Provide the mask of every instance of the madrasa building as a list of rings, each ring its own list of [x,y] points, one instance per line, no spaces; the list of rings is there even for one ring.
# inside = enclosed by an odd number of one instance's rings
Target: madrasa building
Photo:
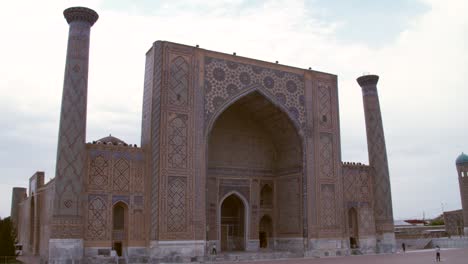
[[[87,90],[90,31],[99,14],[85,7],[72,7],[64,11],[69,31],[60,121],[55,178],[45,184],[43,172],[37,172],[29,179],[29,188],[13,188],[11,214],[24,255],[37,255],[49,263],[100,263],[113,252],[125,259],[126,263],[194,261],[243,253],[255,257],[322,256],[393,252],[395,248],[390,182],[385,142],[377,89],[378,75],[367,75],[357,78],[363,97],[368,148],[369,164],[342,162],[341,155],[337,75],[287,66],[164,41],[155,41],[146,54],[140,147],[111,136],[86,143]]]

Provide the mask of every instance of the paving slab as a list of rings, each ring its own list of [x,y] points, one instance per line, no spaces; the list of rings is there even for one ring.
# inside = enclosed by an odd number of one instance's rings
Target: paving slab
[[[269,264],[338,264],[416,264],[421,264],[436,263],[435,256],[436,254],[434,249],[429,250],[407,251],[406,253],[371,255],[350,256],[340,257],[318,258],[310,258],[292,259],[278,260],[239,262],[224,262],[227,263],[240,263]],[[468,264],[468,249],[441,249],[441,263],[460,264]]]

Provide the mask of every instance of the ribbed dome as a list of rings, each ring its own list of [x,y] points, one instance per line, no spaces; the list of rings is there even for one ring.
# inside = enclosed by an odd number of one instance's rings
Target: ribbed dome
[[[457,158],[456,160],[456,164],[468,163],[468,155],[467,155],[462,152]]]
[[[127,143],[120,139],[115,137],[110,134],[109,136],[102,138],[96,141],[99,143],[99,142],[104,144],[108,144],[110,143],[114,145],[127,145]]]

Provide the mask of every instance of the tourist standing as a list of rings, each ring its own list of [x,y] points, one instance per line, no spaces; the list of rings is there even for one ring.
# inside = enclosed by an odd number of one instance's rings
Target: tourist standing
[[[436,262],[440,262],[440,248],[437,244],[436,249]]]
[[[211,251],[212,255],[217,255],[216,243],[214,243],[212,249],[212,253]]]
[[[402,243],[402,249],[404,253],[406,251],[406,247],[405,243]]]

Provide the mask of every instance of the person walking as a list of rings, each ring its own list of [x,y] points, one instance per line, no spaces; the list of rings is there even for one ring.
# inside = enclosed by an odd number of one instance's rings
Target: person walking
[[[402,249],[404,253],[406,251],[406,247],[405,243],[402,243]]]
[[[440,262],[441,261],[440,258],[440,248],[437,244],[436,249],[436,262]]]

